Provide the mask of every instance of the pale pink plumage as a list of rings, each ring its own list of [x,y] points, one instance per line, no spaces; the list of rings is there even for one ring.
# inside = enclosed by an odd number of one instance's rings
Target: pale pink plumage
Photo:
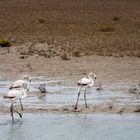
[[[88,86],[90,87],[94,85],[94,82],[92,78],[91,79],[91,75],[92,77],[93,75],[96,80],[96,75],[91,72],[90,72],[88,76],[88,78],[83,78],[80,80],[79,80],[77,84],[79,85]]]
[[[4,96],[4,98],[8,98],[19,99],[25,98],[27,95],[26,91],[22,88],[18,90],[16,89],[11,90],[7,93],[8,94]]]
[[[24,80],[18,80],[16,81],[12,84],[11,85],[9,88],[10,89],[16,88],[20,88],[24,86],[25,89],[30,90],[28,89],[29,87],[29,82],[32,82],[30,81],[29,81],[29,77],[25,76],[27,77],[24,77]]]
[[[95,77],[93,78],[96,79],[96,75],[91,72],[88,74],[88,78],[83,78],[80,80],[79,80],[77,84],[82,86],[80,88],[79,90],[76,104],[74,108],[77,109],[78,102],[81,91],[81,90],[84,86],[85,90],[84,96],[85,102],[86,109],[87,108],[86,95],[86,88],[89,87],[93,86],[94,84],[94,82],[92,78],[91,77],[91,76]]]

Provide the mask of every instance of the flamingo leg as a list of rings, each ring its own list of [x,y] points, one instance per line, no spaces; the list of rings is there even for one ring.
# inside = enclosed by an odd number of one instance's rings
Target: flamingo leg
[[[23,107],[21,99],[19,99],[21,108],[22,112],[23,111]]]
[[[84,98],[85,100],[85,106],[87,109],[87,105],[86,96],[86,86],[85,88]]]
[[[82,86],[81,86],[78,93],[77,101],[75,106],[74,109],[78,109],[77,108],[79,97],[81,92]]]
[[[10,108],[10,109],[12,120],[12,124],[14,122],[13,109],[13,100]]]
[[[13,110],[15,112],[20,116],[21,119],[22,117],[21,113],[17,112],[19,111]]]
[[[14,108],[13,104],[13,100],[12,103],[12,104],[10,108],[11,115],[12,119],[12,124],[14,121],[14,117],[13,112],[15,112],[22,118],[21,112],[20,114],[18,111],[17,111],[12,108]]]

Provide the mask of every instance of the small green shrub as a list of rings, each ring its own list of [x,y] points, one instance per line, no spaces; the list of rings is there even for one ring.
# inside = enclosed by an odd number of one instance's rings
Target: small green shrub
[[[99,31],[104,32],[110,32],[114,31],[114,29],[112,25],[110,24],[100,24],[102,25],[98,25],[97,27]]]
[[[6,39],[2,38],[0,38],[0,47],[10,47],[11,46],[10,42]]]

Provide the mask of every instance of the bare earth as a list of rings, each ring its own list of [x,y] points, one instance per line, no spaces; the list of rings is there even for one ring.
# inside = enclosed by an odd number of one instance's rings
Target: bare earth
[[[13,46],[10,51],[10,53],[5,53],[2,55],[0,55],[0,73],[1,77],[8,79],[13,79],[17,78],[18,79],[17,75],[23,75],[28,74],[31,76],[55,76],[53,77],[63,76],[67,79],[72,79],[71,83],[72,82],[79,79],[82,76],[87,74],[91,71],[95,73],[96,74],[98,78],[97,79],[102,82],[105,83],[112,83],[118,82],[131,83],[140,82],[140,58],[134,57],[119,57],[97,56],[95,55],[91,56],[75,57],[71,57],[70,60],[63,60],[59,57],[50,58],[46,58],[42,56],[37,56],[39,55],[35,54],[24,59],[21,59],[19,55],[15,53],[14,48]]]
[[[44,42],[55,47],[58,51],[58,46],[60,46],[61,52],[70,52],[73,54],[77,51],[80,55],[82,54],[87,55],[103,55],[114,56],[114,54],[121,56],[133,56],[140,57],[140,6],[140,0],[108,0],[110,1],[104,0],[72,0],[68,1],[64,0],[19,0],[0,0],[0,11],[1,15],[0,22],[0,38],[7,38],[13,46],[17,44],[19,45],[24,44],[29,42],[36,43],[40,43]],[[48,51],[53,51],[54,47],[50,47]],[[57,53],[61,54],[59,52],[54,52]]]

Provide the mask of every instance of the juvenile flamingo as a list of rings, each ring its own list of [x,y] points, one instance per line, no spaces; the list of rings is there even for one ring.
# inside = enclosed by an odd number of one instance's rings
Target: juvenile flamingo
[[[26,91],[29,91],[29,85],[31,82],[31,80],[29,80],[29,76],[27,75],[23,77],[25,78],[22,80],[18,80],[16,81],[12,84],[11,85],[9,88],[9,89],[13,89],[14,87],[14,89],[22,87],[24,84],[24,88],[28,90]]]
[[[19,99],[21,108],[21,111],[23,111],[23,107],[21,99],[26,98],[27,94],[25,90],[24,85],[21,87],[19,88],[21,89],[14,89],[9,91],[7,95],[3,96],[3,98],[10,99],[12,103],[10,107],[11,116],[12,118],[12,122],[14,122],[14,119],[13,112],[16,112],[22,119],[22,114],[15,110],[14,109],[14,105],[13,107],[14,101],[15,101]]]
[[[94,85],[94,81],[96,78],[96,75],[91,72],[88,74],[88,78],[82,78],[82,79],[78,81],[77,85],[80,85],[81,86],[79,90],[76,104],[74,108],[75,109],[77,109],[78,102],[81,91],[81,90],[84,86],[85,89],[84,96],[86,109],[87,107],[86,94],[86,88],[88,87],[92,87]],[[92,75],[94,78],[94,80],[91,78]]]

